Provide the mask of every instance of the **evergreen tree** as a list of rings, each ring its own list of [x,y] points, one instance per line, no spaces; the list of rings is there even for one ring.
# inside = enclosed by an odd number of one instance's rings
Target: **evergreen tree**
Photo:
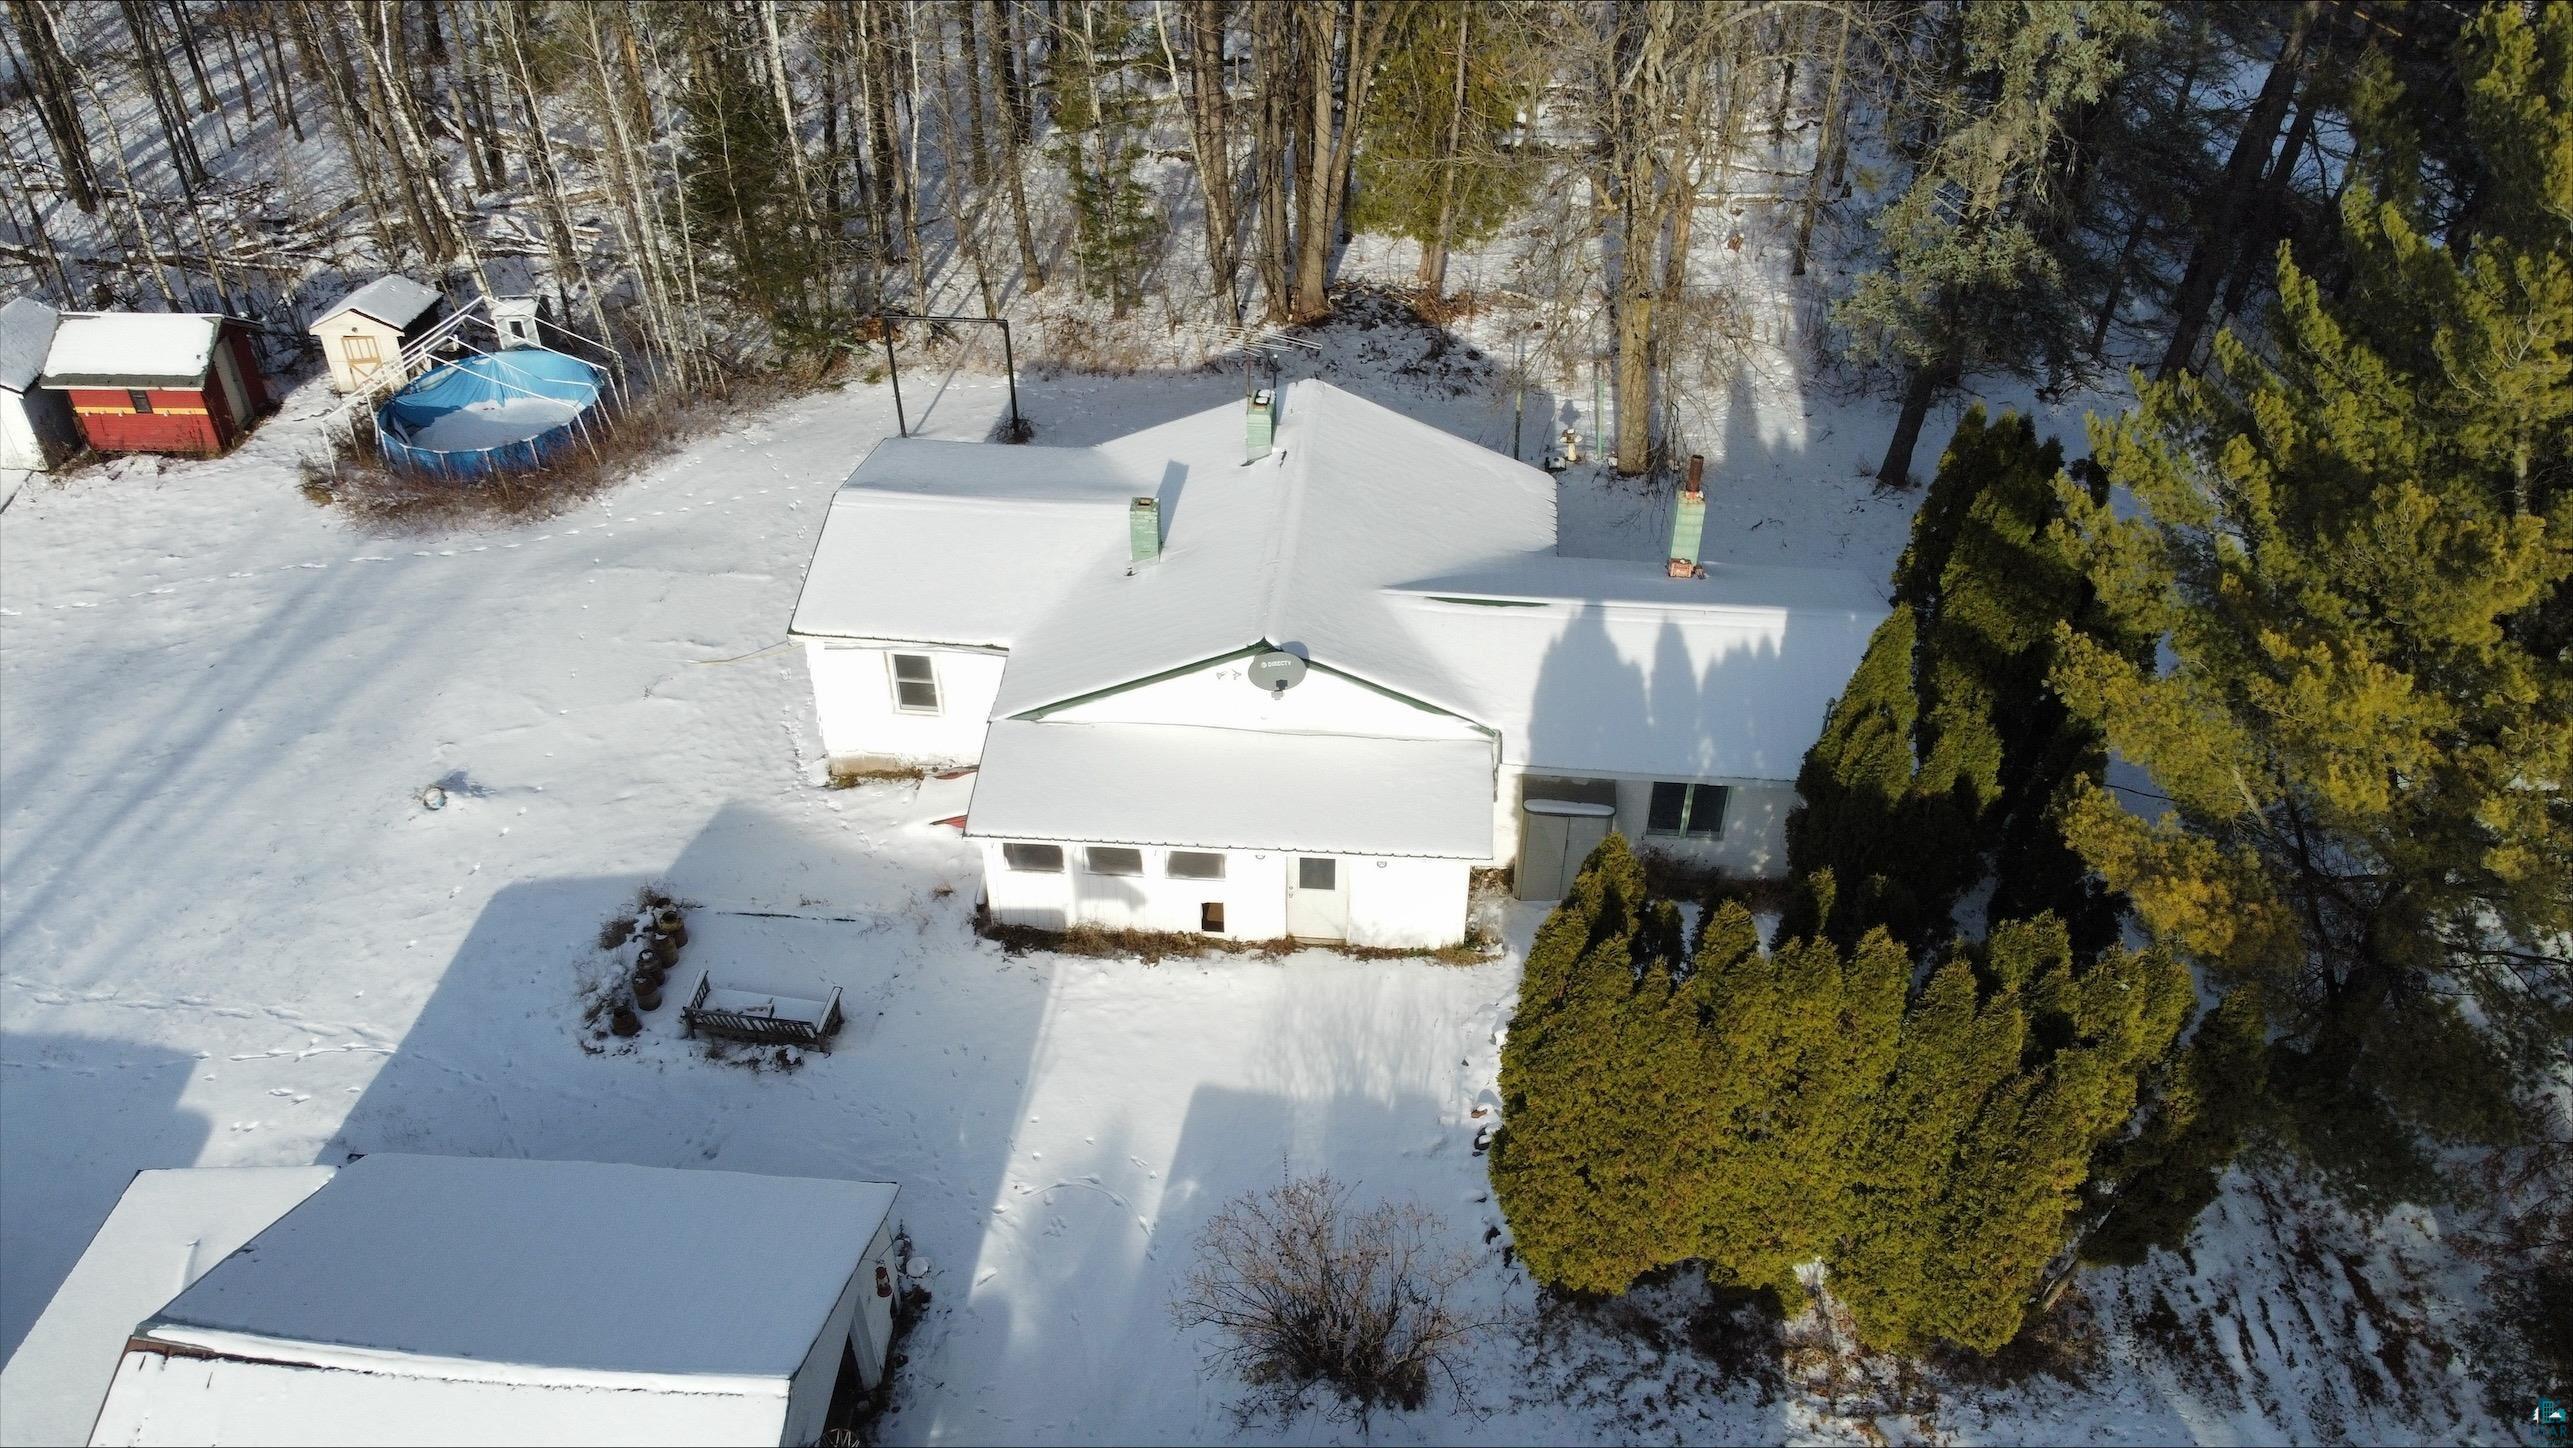
[[[2096,1223],[2081,1240],[2085,1261],[2115,1265],[2141,1264],[2153,1248],[2184,1244],[2197,1218],[2216,1195],[2223,1174],[2241,1146],[2264,1098],[2269,1051],[2255,993],[2237,992],[2224,998],[2202,1021],[2186,1049],[2173,1055],[2148,1079],[2144,1122],[2136,1134],[2104,1152],[2086,1192],[2096,1206]]]
[[[1839,883],[1830,921],[1790,920],[1790,935],[1820,928],[1847,947],[1877,924],[1920,952],[1949,931],[1952,907],[1992,868],[2000,872],[1992,915],[2024,918],[2051,911],[2069,923],[2085,959],[2107,945],[2115,934],[2115,905],[2062,839],[2058,819],[2074,779],[2098,777],[2106,764],[2097,728],[2070,715],[2048,686],[2059,619],[2128,654],[2090,596],[2087,582],[2048,531],[2063,509],[2055,491],[2062,453],[2016,413],[1989,422],[1977,407],[1963,417],[1925,499],[1894,577],[1895,606],[1799,773],[1800,805],[1787,822],[1790,870],[1801,875],[1829,868]]]
[[[1996,926],[1984,946],[1951,950],[1903,1019],[1890,1080],[1879,1098],[1865,1167],[1854,1194],[1850,1235],[1831,1259],[1832,1280],[1871,1346],[1909,1352],[1940,1341],[1987,1354],[2010,1342],[2070,1234],[2093,1158],[2128,1122],[2145,1072],[2167,1051],[2190,1009],[2188,973],[2165,954],[2114,951],[2086,970],[2078,965],[2061,922],[2042,918]]]
[[[2056,687],[2169,797],[2170,812],[2148,821],[2089,784],[2066,812],[2069,836],[2162,941],[2200,960],[2225,987],[2251,991],[2282,1042],[2270,1074],[2291,1137],[2344,1183],[2407,1195],[2433,1185],[2414,1140],[2509,1140],[2518,1075],[2562,1056],[2566,944],[2573,931],[2573,311],[2573,6],[2481,10],[2460,49],[2468,103],[2458,138],[2482,179],[2472,213],[2429,215],[2408,145],[2371,136],[2342,211],[2349,295],[2334,300],[2281,248],[2280,313],[2263,352],[2220,333],[2212,375],[2148,386],[2127,416],[2098,430],[2095,455],[2145,511],[2127,520],[2077,495],[2069,531],[2104,602],[2131,634],[2164,639],[2166,667],[2064,631]],[[2469,1027],[2454,1001],[2475,998],[2490,1029]]]
[[[1074,217],[1074,255],[1082,286],[1089,295],[1110,302],[1113,316],[1121,318],[1142,301],[1142,287],[1163,230],[1150,189],[1133,173],[1152,117],[1153,97],[1139,86],[1138,74],[1146,69],[1153,39],[1148,26],[1125,5],[1076,0],[1059,19],[1063,34],[1051,48],[1056,129],[1052,153],[1063,170]]]
[[[839,329],[814,283],[830,270],[822,239],[792,186],[791,140],[760,62],[766,53],[756,42],[746,13],[709,9],[689,15],[692,57],[680,95],[683,180],[678,197],[692,235],[705,239],[695,262],[722,292],[768,323],[773,341],[787,354],[822,351],[834,344]]]
[[[1690,1193],[1699,1224],[1694,1251],[1715,1279],[1789,1291],[1797,1265],[1824,1257],[1847,1229],[1853,1185],[1868,1172],[1869,1117],[1875,1092],[1892,1069],[1910,961],[1884,931],[1873,931],[1848,955],[1821,938],[1788,942],[1773,953],[1761,952],[1752,919],[1739,903],[1711,909],[1698,943],[1688,990],[1702,1008],[1706,1101],[1696,1142],[1700,1175]]]
[[[1791,937],[1821,933],[1839,941],[1854,941],[1867,923],[1886,923],[1909,937],[1913,903],[1903,884],[1909,843],[1905,836],[1914,773],[1913,736],[1918,704],[1912,673],[1918,633],[1911,607],[1899,601],[1874,634],[1847,688],[1829,709],[1821,734],[1802,762],[1796,784],[1798,800],[1784,825],[1790,874],[1808,880],[1828,875],[1829,886],[1801,891],[1781,931]]]
[[[1694,1036],[1695,1010],[1677,1008],[1670,960],[1639,956],[1638,940],[1652,911],[1641,867],[1621,835],[1611,834],[1585,862],[1564,900],[1542,925],[1530,950],[1500,1068],[1504,1118],[1489,1155],[1495,1194],[1512,1227],[1517,1249],[1538,1280],[1570,1291],[1620,1292],[1646,1271],[1689,1257],[1685,1147],[1702,1082]]]
[[[1519,105],[1533,94],[1543,70],[1525,16],[1512,9],[1456,0],[1424,0],[1396,11],[1363,120],[1352,221],[1356,229],[1407,236],[1423,246],[1420,285],[1433,292],[1443,288],[1447,250],[1492,237],[1521,202],[1536,172],[1514,145]]]
[[[2096,103],[2122,68],[2125,51],[2159,22],[2149,7],[2084,0],[2010,0],[1957,6],[1946,12],[1953,63],[1943,75],[1923,75],[1912,92],[1912,115],[1897,119],[1898,129],[1916,125],[1930,136],[1909,189],[1876,218],[1884,259],[1840,309],[1862,352],[1895,361],[1907,374],[1901,412],[1877,475],[1881,486],[1907,486],[1919,431],[1931,404],[1973,367],[2059,366],[2079,346],[2082,319],[2066,294],[2048,211],[2073,148],[2060,143],[2073,113]]]

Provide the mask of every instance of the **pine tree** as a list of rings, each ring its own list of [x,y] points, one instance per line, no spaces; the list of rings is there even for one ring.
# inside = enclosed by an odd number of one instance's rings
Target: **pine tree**
[[[2071,0],[2019,0],[1957,6],[1949,14],[1956,63],[1945,77],[1923,76],[1912,92],[1918,122],[1932,136],[1910,188],[1876,218],[1884,260],[1840,308],[1862,351],[1900,364],[1907,375],[1900,416],[1877,475],[1881,486],[1906,486],[1920,429],[1932,402],[1973,367],[2058,366],[2077,346],[2080,320],[2065,291],[2047,214],[2060,171],[2076,148],[2059,143],[2070,116],[2097,102],[2122,67],[2126,50],[2160,21],[2144,6]]]
[[[1538,71],[1524,17],[1506,7],[1477,5],[1468,0],[1432,0],[1400,8],[1393,19],[1368,105],[1355,163],[1357,188],[1352,220],[1357,229],[1408,236],[1423,247],[1419,284],[1433,296],[1443,291],[1449,248],[1490,238],[1519,205],[1536,173],[1512,145],[1519,105],[1532,91]]]
[[[2481,178],[2475,207],[2434,213],[2421,201],[2412,145],[2371,137],[2341,212],[2349,294],[2333,299],[2281,248],[2280,313],[2260,353],[2231,332],[2218,335],[2214,373],[2145,387],[2134,410],[2097,433],[2095,456],[2145,512],[2128,520],[2075,496],[2071,533],[2100,596],[2129,632],[2165,640],[2166,668],[2064,632],[2057,686],[2170,801],[2170,812],[2148,821],[2090,785],[2067,810],[2067,833],[2161,941],[2193,956],[2228,988],[2252,991],[2283,1042],[2270,1073],[2292,1138],[2345,1184],[2410,1195],[2433,1187],[2414,1133],[2448,1141],[2510,1140],[2518,1075],[2561,1057],[2566,940],[2573,930],[2573,343],[2573,263],[2562,240],[2573,215],[2573,6],[2479,11],[2460,51],[2468,102],[2459,140]],[[2470,1027],[2454,1002],[2476,999],[2491,1029]]]
[[[1063,169],[1074,216],[1074,255],[1084,291],[1111,304],[1112,315],[1121,318],[1142,301],[1142,285],[1164,228],[1154,213],[1152,194],[1134,172],[1151,118],[1151,96],[1138,88],[1137,73],[1147,68],[1153,36],[1126,6],[1078,0],[1051,51],[1056,138],[1050,151]]]
[[[1917,952],[1928,949],[1949,930],[1952,907],[1993,868],[1999,873],[1994,916],[2027,917],[2050,911],[2071,923],[2085,959],[2105,946],[2115,934],[2115,905],[2062,840],[2058,819],[2073,779],[2098,777],[2106,763],[2095,726],[2073,719],[2047,685],[2059,619],[2123,652],[2134,652],[2098,612],[2086,581],[2048,530],[2064,509],[2056,491],[2062,452],[2016,413],[1988,421],[1978,406],[1963,417],[1914,522],[1913,536],[1894,573],[1895,605],[1799,775],[1800,806],[1787,823],[1790,870],[1801,875],[1828,868],[1839,882],[1830,922],[1791,921],[1791,935],[1819,926],[1846,947],[1879,924]]]
[[[1489,1152],[1495,1194],[1511,1225],[1517,1249],[1539,1281],[1571,1291],[1609,1293],[1623,1290],[1645,1271],[1689,1257],[1686,1154],[1691,1114],[1705,1077],[1696,1060],[1693,1010],[1677,1009],[1670,960],[1637,956],[1650,911],[1643,871],[1622,836],[1611,834],[1587,859],[1566,897],[1541,927],[1530,950],[1501,1064],[1504,1123]]]
[[[1695,1144],[1699,1171],[1690,1193],[1698,1224],[1694,1255],[1704,1260],[1711,1277],[1749,1286],[1791,1290],[1797,1265],[1823,1257],[1848,1228],[1852,1186],[1868,1172],[1869,1118],[1875,1093],[1892,1068],[1910,961],[1883,931],[1872,932],[1847,956],[1827,939],[1792,940],[1771,954],[1761,951],[1753,921],[1740,904],[1726,903],[1709,911],[1685,990],[1703,1024],[1705,1103]]]
[[[2167,1051],[2191,1007],[2188,973],[2166,954],[2113,951],[2087,970],[2078,966],[2061,922],[2042,918],[1996,925],[1984,946],[1953,948],[1906,1015],[1854,1197],[1849,1237],[1831,1257],[1832,1280],[1870,1346],[1908,1353],[1939,1341],[1986,1354],[2010,1342],[2070,1236],[2093,1159],[2130,1119],[2144,1075]]]
[[[1914,773],[1913,736],[1918,704],[1912,673],[1917,640],[1914,614],[1900,601],[1873,635],[1851,682],[1827,713],[1822,732],[1802,763],[1796,784],[1799,801],[1785,823],[1790,874],[1807,879],[1828,874],[1834,884],[1824,891],[1805,890],[1782,929],[1791,936],[1823,933],[1836,940],[1855,941],[1859,922],[1898,922],[1908,932],[1913,902],[1902,884],[1907,847],[1904,834]]]
[[[780,350],[791,355],[830,348],[838,328],[813,291],[828,265],[817,230],[820,219],[798,187],[794,146],[771,79],[759,72],[770,53],[745,15],[711,10],[693,12],[692,57],[680,97],[682,150],[680,199],[694,232],[713,241],[696,260],[720,291],[765,320]]]

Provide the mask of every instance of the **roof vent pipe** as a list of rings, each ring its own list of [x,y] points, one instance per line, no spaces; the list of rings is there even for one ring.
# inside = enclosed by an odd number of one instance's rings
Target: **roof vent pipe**
[[[1249,397],[1246,415],[1246,465],[1268,455],[1272,449],[1275,415],[1275,395],[1272,388],[1260,388]]]
[[[1703,571],[1698,562],[1705,515],[1705,498],[1702,481],[1704,462],[1702,455],[1693,454],[1689,457],[1687,474],[1676,501],[1667,566],[1667,576],[1674,578],[1703,577]]]
[[[1131,562],[1139,564],[1152,561],[1159,556],[1161,543],[1161,521],[1157,499],[1149,496],[1139,496],[1131,498],[1129,514]]]

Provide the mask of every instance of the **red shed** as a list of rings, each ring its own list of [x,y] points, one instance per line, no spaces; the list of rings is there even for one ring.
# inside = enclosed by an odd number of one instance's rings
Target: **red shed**
[[[56,331],[39,386],[67,394],[85,438],[97,450],[217,454],[233,445],[268,401],[244,324],[219,315],[180,313],[64,314]]]

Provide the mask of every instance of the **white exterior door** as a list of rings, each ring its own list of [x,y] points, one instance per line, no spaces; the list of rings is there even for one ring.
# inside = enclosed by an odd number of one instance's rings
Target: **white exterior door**
[[[1287,881],[1286,917],[1288,934],[1296,938],[1322,940],[1345,940],[1348,932],[1348,884],[1345,862],[1331,856],[1297,856],[1292,860]]]

